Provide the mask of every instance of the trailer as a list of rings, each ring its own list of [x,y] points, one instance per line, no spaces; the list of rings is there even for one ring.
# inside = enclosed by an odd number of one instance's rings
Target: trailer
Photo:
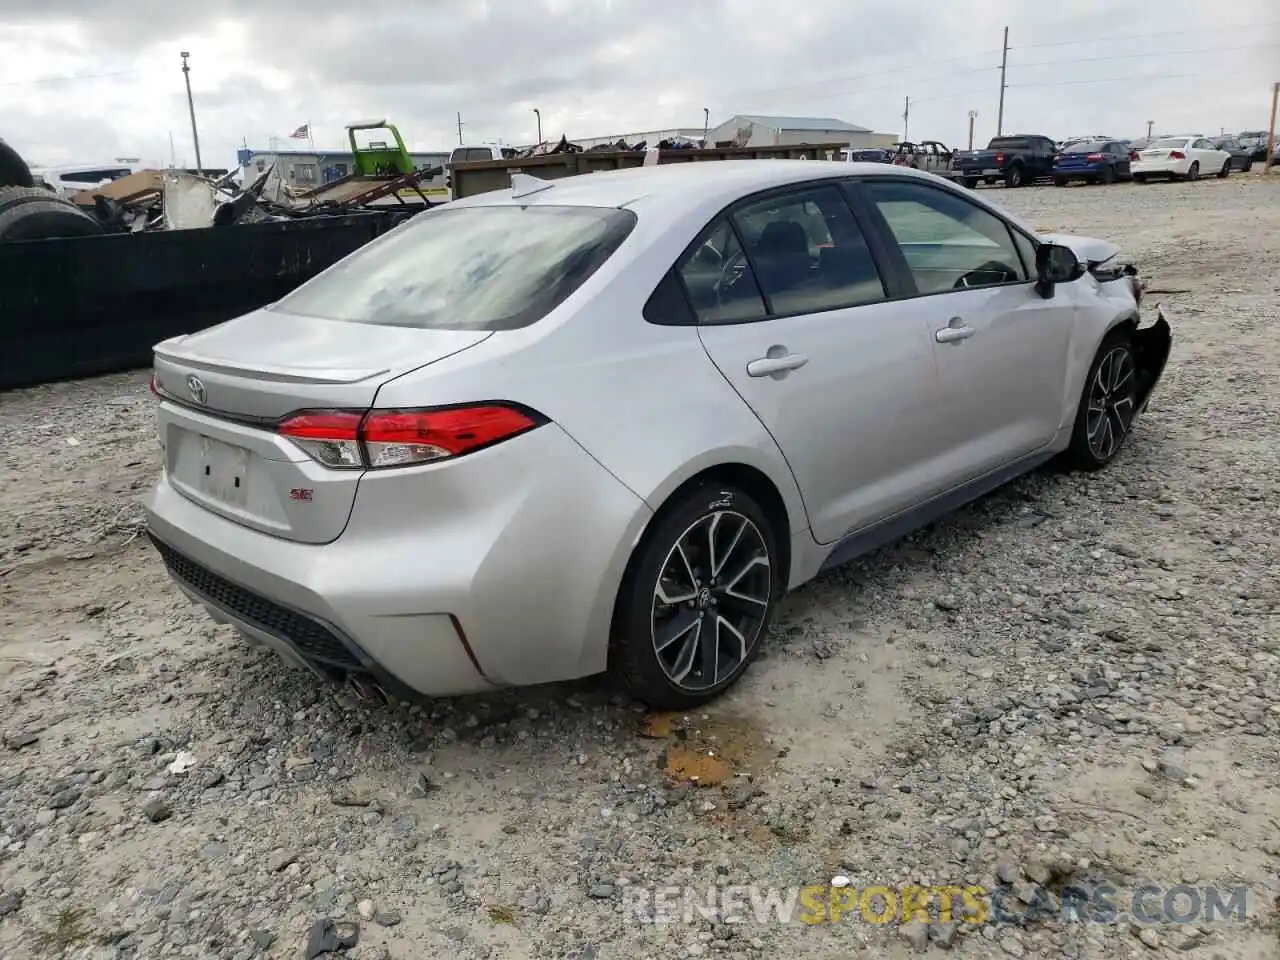
[[[552,153],[518,159],[455,163],[450,173],[453,198],[460,199],[483,193],[512,188],[511,175],[521,173],[543,179],[550,179],[643,166],[650,155],[657,152],[657,164],[704,162],[747,159],[787,159],[839,161],[848,144],[826,143],[747,148],[677,149],[650,151],[587,151],[572,153]]]

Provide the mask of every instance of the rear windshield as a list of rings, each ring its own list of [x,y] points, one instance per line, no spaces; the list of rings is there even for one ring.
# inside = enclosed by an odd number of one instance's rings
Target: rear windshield
[[[477,330],[509,330],[533,324],[559,305],[606,261],[635,227],[635,213],[613,208],[550,206],[494,206],[445,209],[424,213],[364,247],[281,299],[271,308],[280,312],[336,320],[405,327]]]
[[[1007,137],[1005,138],[993,138],[988,145],[988,149],[1024,149],[1029,148],[1030,144],[1026,138]]]
[[[1062,152],[1071,154],[1080,153],[1090,153],[1101,152],[1106,144],[1099,142],[1079,142],[1068,147]]]
[[[1189,142],[1189,138],[1163,138],[1155,141],[1150,145],[1155,148],[1181,148],[1186,147]]]

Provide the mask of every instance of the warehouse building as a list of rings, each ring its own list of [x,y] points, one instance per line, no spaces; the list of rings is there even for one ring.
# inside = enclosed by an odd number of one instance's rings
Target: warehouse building
[[[895,135],[874,133],[871,129],[855,125],[836,118],[818,118],[754,115],[736,115],[708,131],[708,144],[717,147],[741,146],[745,147],[782,146],[823,143],[839,143],[858,148],[885,148],[897,141]]]

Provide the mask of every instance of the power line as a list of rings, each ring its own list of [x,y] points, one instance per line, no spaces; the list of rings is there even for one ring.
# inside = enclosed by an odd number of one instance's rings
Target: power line
[[[1015,49],[1038,49],[1052,47],[1105,42],[1132,41],[1154,38],[1195,34],[1219,33],[1246,30],[1255,30],[1280,25],[1280,21],[1267,21],[1262,23],[1241,24],[1230,27],[1180,30],[1143,34],[1121,35],[1112,34],[1078,39],[1021,45]]]
[[[103,73],[48,77],[30,79],[18,81],[9,81],[0,83],[0,87],[11,87],[55,83],[72,82],[87,80],[137,75],[140,71],[136,70]]]
[[[1137,81],[1159,81],[1177,79],[1191,79],[1204,77],[1204,73],[1165,74],[1137,74],[1120,77],[1053,81],[1048,82],[1017,84],[1010,84],[1010,88],[1036,88],[1053,87],[1067,85],[1087,85]],[[1225,76],[1236,76],[1256,73],[1248,68],[1229,71],[1218,71],[1214,73],[1214,77]]]
[[[1150,57],[1171,57],[1246,50],[1253,49],[1268,49],[1280,47],[1280,43],[1255,43],[1243,45],[1212,47],[1166,51],[1152,51],[1096,57],[1071,58],[1023,63],[1013,63],[1009,66],[1029,68],[1131,59],[1138,59]]]

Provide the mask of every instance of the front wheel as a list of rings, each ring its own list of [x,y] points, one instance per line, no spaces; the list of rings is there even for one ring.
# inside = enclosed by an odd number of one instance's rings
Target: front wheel
[[[610,648],[610,673],[630,694],[655,709],[684,709],[711,701],[738,680],[755,657],[785,585],[776,532],[762,509],[743,490],[701,483],[665,507],[631,558],[616,605]]]
[[[1118,330],[1105,338],[1090,368],[1080,400],[1071,440],[1066,455],[1067,461],[1078,470],[1093,471],[1103,468],[1115,458],[1126,440],[1136,413],[1137,391],[1137,372],[1132,342],[1127,333]]]

